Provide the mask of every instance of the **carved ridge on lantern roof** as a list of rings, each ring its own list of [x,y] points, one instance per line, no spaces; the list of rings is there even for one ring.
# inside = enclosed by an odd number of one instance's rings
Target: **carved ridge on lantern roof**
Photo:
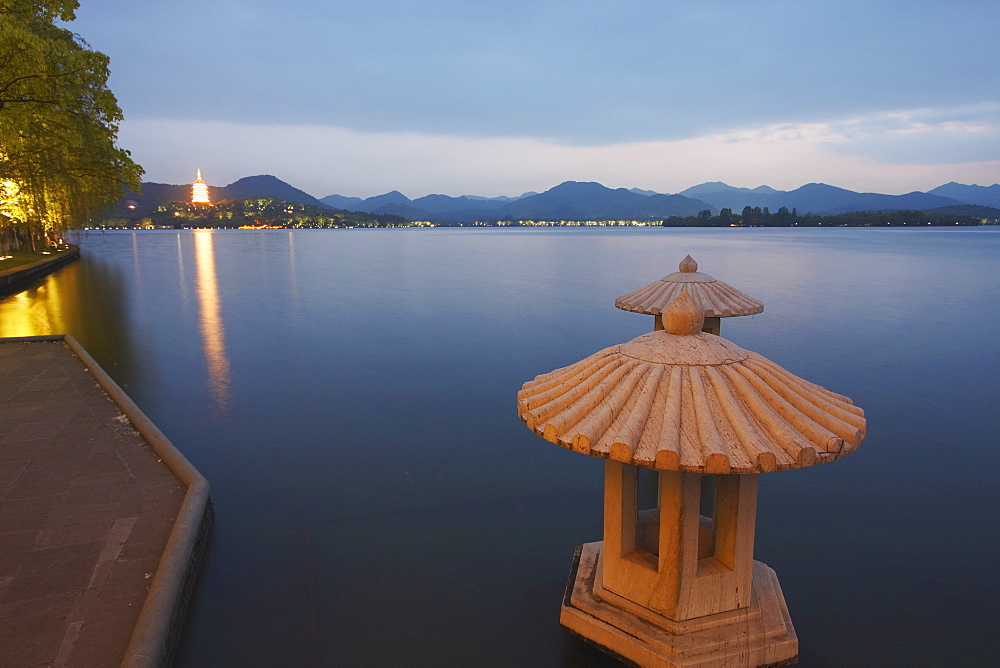
[[[608,347],[576,363],[539,376],[523,385],[518,395],[518,413],[523,422],[544,439],[577,452],[655,469],[705,473],[756,473],[803,468],[843,457],[862,445],[866,428],[864,412],[847,397],[798,377],[760,355],[713,335],[697,333],[703,316],[686,291],[665,310],[666,331],[651,332],[624,344]]]
[[[688,254],[680,263],[679,270],[616,299],[615,306],[619,309],[636,312],[657,315],[686,288],[693,299],[703,310],[707,317],[732,317],[757,314],[765,310],[762,302],[747,295],[728,284],[709,275],[697,271],[698,265]]]

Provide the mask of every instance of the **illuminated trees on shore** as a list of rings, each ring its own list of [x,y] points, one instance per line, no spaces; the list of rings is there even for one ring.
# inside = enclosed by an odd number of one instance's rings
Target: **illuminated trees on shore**
[[[108,57],[90,49],[83,39],[54,24],[56,20],[69,21],[75,17],[76,0],[0,0],[0,249],[15,247],[28,242],[33,249],[48,236],[58,236],[63,228],[81,225],[119,198],[125,186],[138,190],[142,170],[115,141],[122,116],[115,97],[107,87]]]

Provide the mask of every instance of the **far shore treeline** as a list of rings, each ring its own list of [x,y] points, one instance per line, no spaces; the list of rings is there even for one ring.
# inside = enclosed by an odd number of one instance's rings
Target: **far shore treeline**
[[[104,224],[115,227],[164,228],[224,228],[257,227],[318,228],[371,227],[396,227],[413,225],[402,217],[394,215],[381,215],[332,209],[271,198],[247,198],[243,199],[224,200],[214,204],[199,204],[184,202],[167,202],[158,206],[150,215],[133,220],[123,219],[110,219]]]
[[[664,220],[662,225],[666,227],[721,227],[742,226],[777,227],[833,227],[837,226],[864,227],[878,227],[901,226],[913,227],[928,226],[978,226],[984,224],[981,218],[965,215],[949,215],[912,210],[901,210],[889,212],[854,212],[829,215],[799,215],[795,209],[790,210],[783,206],[773,213],[766,208],[746,206],[740,214],[735,214],[731,209],[723,208],[718,215],[713,216],[709,210],[704,210],[696,216],[672,216]]]
[[[532,226],[631,225],[674,227],[836,227],[840,226],[871,227],[981,226],[983,218],[965,215],[949,215],[910,210],[887,212],[856,212],[831,215],[801,215],[784,207],[772,213],[765,207],[746,207],[739,215],[724,207],[717,216],[705,209],[695,216],[672,216],[661,221],[598,220],[588,221],[552,220],[515,220],[511,219],[453,222],[410,221],[400,216],[333,209],[270,198],[228,199],[214,204],[194,204],[186,202],[168,202],[160,205],[150,215],[108,218],[100,227],[141,229],[166,228],[282,228],[293,229],[316,228],[359,228],[491,226],[517,227]]]

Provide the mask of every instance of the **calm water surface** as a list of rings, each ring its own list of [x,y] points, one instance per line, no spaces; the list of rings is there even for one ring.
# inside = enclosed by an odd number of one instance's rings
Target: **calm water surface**
[[[799,637],[802,666],[976,666],[995,661],[1000,443],[1000,229],[574,229],[91,232],[81,238],[85,257],[23,293],[0,301],[0,336],[69,332],[79,340],[210,481],[216,510],[215,529],[179,650],[181,666],[367,665],[600,666],[614,663],[560,629],[557,613],[574,546],[601,538],[602,461],[560,449],[530,433],[516,418],[515,395],[523,381],[650,330],[653,318],[615,310],[614,298],[672,271],[689,252],[705,271],[766,302],[762,315],[723,321],[723,335],[803,377],[850,396],[869,414],[868,438],[860,452],[832,465],[761,476],[755,557],[776,569]]]

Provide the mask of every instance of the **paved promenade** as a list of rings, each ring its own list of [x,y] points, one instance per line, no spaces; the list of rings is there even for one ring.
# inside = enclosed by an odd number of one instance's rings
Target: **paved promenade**
[[[95,380],[95,372],[62,341],[11,342],[0,339],[0,666],[104,666],[155,665],[170,652],[165,639],[183,607],[183,585],[190,580],[189,565],[197,555],[195,534],[202,528],[208,489],[195,521],[179,527],[188,487],[175,476],[136,426]],[[170,570],[157,585],[167,593],[167,604],[142,615],[153,618],[155,651],[135,653],[133,639],[157,571]],[[169,540],[182,541],[181,567],[167,568]]]

